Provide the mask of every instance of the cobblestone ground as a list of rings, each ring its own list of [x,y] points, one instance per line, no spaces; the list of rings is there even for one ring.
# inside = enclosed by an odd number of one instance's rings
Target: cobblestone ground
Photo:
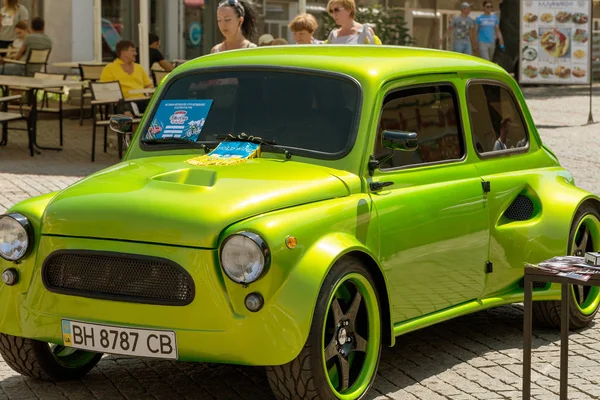
[[[377,378],[369,399],[453,399],[520,399],[522,365],[522,306],[513,305],[477,313],[399,337],[394,348],[384,348]],[[106,356],[90,374],[80,381],[61,383],[45,383],[23,378],[15,373],[4,363],[0,361],[0,399],[268,399],[272,398],[262,369],[235,366],[151,361],[124,357]],[[97,161],[92,164],[89,160],[91,144],[91,129],[89,119],[81,129],[76,121],[66,121],[65,151],[58,153],[48,150],[33,158],[28,157],[23,132],[11,132],[8,147],[0,147],[0,212],[21,199],[63,188],[90,173],[115,163],[118,157],[113,146],[103,154],[99,138]],[[565,167],[572,171],[578,185],[597,194],[600,190],[597,156],[600,152],[600,125],[583,126],[588,119],[588,99],[583,89],[530,88],[525,91],[528,103],[543,139],[555,152]],[[600,324],[570,335],[570,399],[600,399]],[[558,399],[559,381],[559,332],[535,328],[533,348],[533,399]],[[58,135],[56,121],[40,121],[40,143],[49,145],[56,143]],[[596,120],[600,120],[600,101],[594,107]]]

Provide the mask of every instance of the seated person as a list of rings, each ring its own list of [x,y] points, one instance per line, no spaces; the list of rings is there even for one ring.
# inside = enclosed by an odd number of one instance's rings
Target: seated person
[[[121,40],[116,45],[116,51],[117,57],[114,62],[105,66],[100,77],[100,82],[108,82],[119,81],[125,100],[124,109],[119,111],[130,115],[134,114],[138,114],[136,108],[139,109],[139,113],[143,113],[148,105],[149,99],[143,94],[130,94],[131,90],[147,88],[153,87],[152,83],[142,66],[134,62],[137,54],[134,43],[128,40]],[[132,101],[136,105],[131,105]]]
[[[21,60],[26,61],[31,50],[51,50],[52,46],[52,39],[44,33],[45,23],[43,19],[39,17],[35,17],[31,23],[32,33],[28,35],[25,38],[22,45],[14,58],[16,60]],[[25,75],[25,65],[5,63],[3,71],[3,75]],[[27,72],[31,73],[36,72],[30,66]],[[36,65],[36,70],[40,71],[43,65]]]
[[[153,33],[149,33],[149,66],[152,67],[156,63],[165,71],[169,72],[173,70],[173,65],[168,61],[165,58],[159,49],[160,47],[160,40],[159,36]],[[136,55],[135,63],[140,63],[139,59],[139,55]]]
[[[24,39],[29,35],[29,29],[28,25],[26,21],[19,21],[15,26],[15,30],[16,38],[9,47],[9,51],[6,57],[9,58],[14,59],[17,55],[20,49],[24,43]]]
[[[508,136],[509,128],[511,121],[511,117],[506,117],[501,121],[500,126],[500,133],[498,138],[494,144],[493,151],[496,151],[508,149],[506,142],[507,136]]]

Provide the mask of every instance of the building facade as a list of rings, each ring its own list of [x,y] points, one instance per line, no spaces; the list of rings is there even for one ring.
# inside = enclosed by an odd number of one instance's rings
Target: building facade
[[[150,0],[150,12],[149,31],[158,34],[161,39],[161,50],[169,59],[191,59],[208,53],[213,46],[222,39],[216,24],[216,9],[219,0]],[[30,9],[32,16],[42,15],[46,20],[47,32],[58,45],[54,47],[49,61],[87,61],[93,59],[94,16],[94,0],[21,0],[22,4]],[[359,5],[367,7],[378,5],[385,7],[395,7],[401,11],[416,46],[448,49],[449,42],[442,43],[441,39],[451,19],[460,13],[458,7],[463,0],[357,0]],[[102,0],[102,26],[105,60],[114,57],[112,51],[117,40],[121,38],[138,42],[139,0]],[[269,33],[276,37],[282,37],[293,43],[287,24],[298,12],[298,0],[253,0],[260,17],[258,34]],[[327,0],[307,2],[307,11],[321,19],[326,12]],[[483,11],[482,0],[473,1],[472,16],[476,17]],[[599,29],[600,7],[595,0],[594,29]],[[493,0],[494,10],[499,10],[502,0]],[[318,30],[316,35],[323,40],[328,33]]]

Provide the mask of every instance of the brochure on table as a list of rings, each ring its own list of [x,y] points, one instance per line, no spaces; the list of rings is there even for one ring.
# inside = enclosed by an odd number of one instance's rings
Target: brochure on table
[[[562,0],[558,1],[538,0],[523,0],[521,4],[520,27],[520,83],[549,84],[589,84],[590,74],[592,1],[586,0]]]

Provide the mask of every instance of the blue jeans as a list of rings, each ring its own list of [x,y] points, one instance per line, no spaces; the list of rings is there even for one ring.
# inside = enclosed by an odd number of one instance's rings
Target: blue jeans
[[[472,48],[471,41],[469,40],[454,40],[453,47],[453,51],[465,54],[472,55]]]
[[[5,75],[24,76],[25,74],[25,67],[24,65],[16,64],[6,63],[1,71],[2,74]]]

